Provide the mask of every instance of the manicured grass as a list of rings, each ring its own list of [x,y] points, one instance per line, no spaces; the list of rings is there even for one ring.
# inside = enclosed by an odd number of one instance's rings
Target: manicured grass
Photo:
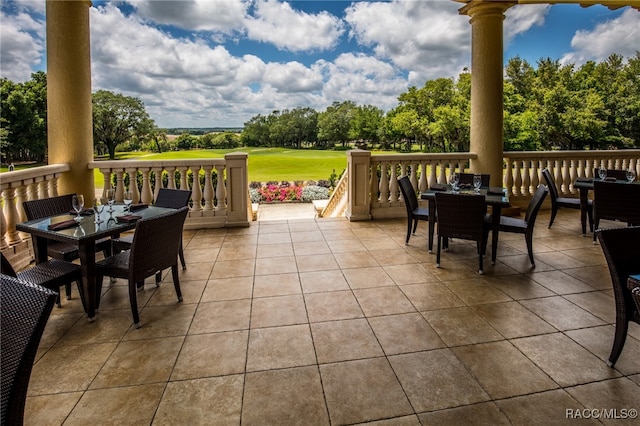
[[[280,148],[266,148],[262,147],[254,148],[245,147],[235,150],[195,150],[166,152],[161,154],[144,152],[130,153],[118,153],[118,159],[143,160],[217,158],[222,158],[227,153],[236,151],[249,153],[248,166],[249,182],[256,181],[263,182],[272,181],[319,180],[323,179],[328,180],[333,171],[339,176],[347,165],[347,156],[345,151],[319,150],[295,150]],[[104,184],[103,175],[96,168],[94,172],[96,188],[102,188]]]

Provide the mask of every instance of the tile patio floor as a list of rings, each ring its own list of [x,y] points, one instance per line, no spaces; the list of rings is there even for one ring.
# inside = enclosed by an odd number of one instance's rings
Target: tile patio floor
[[[426,252],[426,224],[421,223],[409,246],[404,246],[405,220],[349,223],[343,219],[312,219],[254,222],[250,228],[191,231],[183,234],[188,268],[180,273],[184,302],[177,305],[169,274],[158,289],[150,281],[139,295],[142,329],[133,329],[125,282],[104,286],[98,321],[87,323],[77,296],[52,311],[32,373],[25,415],[27,425],[167,425],[335,425],[374,422],[387,425],[454,424],[573,424],[567,409],[640,409],[640,327],[631,323],[629,337],[615,370],[605,364],[613,338],[615,310],[608,270],[600,247],[580,235],[577,211],[561,210],[552,230],[547,229],[549,211],[541,211],[534,243],[537,268],[530,270],[523,235],[501,234],[497,265],[486,263],[484,276],[477,275],[474,245],[455,239],[442,259],[442,269],[435,269],[435,255]],[[587,424],[633,424],[634,420],[588,420]]]

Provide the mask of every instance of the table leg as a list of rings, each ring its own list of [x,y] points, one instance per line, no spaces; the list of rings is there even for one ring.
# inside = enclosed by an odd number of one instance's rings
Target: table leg
[[[494,205],[492,208],[492,254],[491,263],[494,264],[496,263],[496,259],[499,233],[501,212],[502,206],[498,205]]]
[[[588,193],[588,189],[584,188],[579,188],[580,204],[580,213],[582,233],[583,236],[586,236],[586,218],[588,207],[588,199],[587,201]]]
[[[47,250],[47,238],[32,236],[32,241],[34,245],[34,255],[36,264],[41,263],[47,261],[48,257]]]
[[[90,241],[88,242],[80,242],[79,251],[82,275],[82,281],[85,305],[84,307],[88,317],[89,322],[93,322],[95,319],[96,293],[95,258],[95,241]]]
[[[429,227],[428,232],[428,252],[432,254],[435,224],[436,204],[434,200],[428,200],[429,215],[428,226]]]

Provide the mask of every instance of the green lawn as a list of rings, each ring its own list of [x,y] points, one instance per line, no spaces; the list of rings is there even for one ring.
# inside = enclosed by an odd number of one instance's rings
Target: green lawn
[[[345,151],[321,150],[294,150],[279,148],[249,148],[245,147],[235,150],[197,150],[165,152],[161,154],[144,152],[128,153],[118,153],[117,159],[156,160],[214,158],[222,158],[227,153],[237,151],[249,153],[248,165],[249,180],[262,182],[273,181],[316,180],[324,179],[328,180],[334,169],[338,177],[347,165],[347,156]],[[96,188],[102,188],[104,184],[103,175],[96,168],[94,172]]]

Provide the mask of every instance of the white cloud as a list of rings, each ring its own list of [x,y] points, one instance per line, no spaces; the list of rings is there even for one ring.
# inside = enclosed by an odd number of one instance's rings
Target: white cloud
[[[18,82],[29,80],[32,72],[36,69],[40,69],[42,64],[42,57],[45,47],[44,35],[45,31],[44,17],[37,14],[33,16],[28,14],[30,7],[35,6],[35,2],[22,2],[18,5],[20,10],[17,14],[7,15],[4,10],[0,12],[0,20],[2,24],[0,31],[1,48],[0,53],[0,69],[3,77]]]
[[[529,5],[521,5],[512,7],[505,12],[504,31],[504,45],[505,50],[513,38],[519,34],[526,32],[534,26],[540,26],[544,24],[546,16],[548,13],[551,7],[550,5],[538,5],[533,4]]]
[[[152,21],[159,24],[170,25],[187,30],[229,33],[242,28],[244,19],[249,2],[245,0],[175,0],[171,1],[145,0],[129,0],[128,2],[136,9],[141,18]]]
[[[345,18],[352,28],[349,34],[366,46],[372,46],[377,57],[384,60],[391,60],[395,65],[411,72],[411,83],[421,87],[427,79],[453,75],[457,75],[464,67],[469,65],[471,40],[468,17],[459,15],[458,10],[461,5],[450,1],[434,1],[426,2],[395,0],[391,2],[355,3],[347,9]]]
[[[628,7],[618,18],[598,24],[590,31],[584,30],[576,32],[572,39],[571,44],[574,51],[565,54],[560,60],[562,64],[569,63],[582,64],[590,60],[601,61],[614,53],[627,57],[635,56],[636,51],[640,51],[640,13]]]
[[[275,0],[256,0],[254,17],[247,17],[246,26],[247,35],[251,39],[272,44],[281,49],[295,52],[331,49],[336,45],[344,31],[341,21],[336,17],[326,12],[322,12],[315,14],[310,14],[294,10],[289,3],[282,2]]]

